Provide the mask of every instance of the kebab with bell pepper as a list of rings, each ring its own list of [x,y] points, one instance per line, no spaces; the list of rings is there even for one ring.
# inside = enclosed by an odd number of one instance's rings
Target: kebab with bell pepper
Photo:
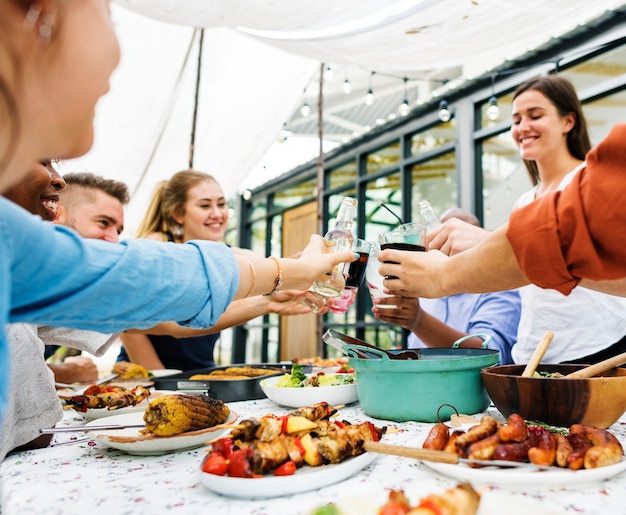
[[[371,422],[356,424],[328,418],[337,411],[326,403],[320,403],[313,406],[301,408],[284,416],[277,416],[270,414],[258,419],[248,419],[241,422],[228,436],[212,442],[212,450],[203,463],[203,471],[213,474],[247,478],[258,477],[271,473],[275,475],[291,475],[302,465],[315,466],[340,463],[350,457],[364,453],[363,445],[364,441],[379,441],[386,429],[377,427]]]

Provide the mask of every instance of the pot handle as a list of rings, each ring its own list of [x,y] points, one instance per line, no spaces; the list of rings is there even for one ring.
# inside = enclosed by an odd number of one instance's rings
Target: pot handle
[[[469,339],[477,337],[483,339],[483,343],[481,345],[481,349],[486,349],[488,345],[492,339],[492,335],[480,334],[470,334],[455,341],[452,346],[453,349],[459,348],[460,344]]]

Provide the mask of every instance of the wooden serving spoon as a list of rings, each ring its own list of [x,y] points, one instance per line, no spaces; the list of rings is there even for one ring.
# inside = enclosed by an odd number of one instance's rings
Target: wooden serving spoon
[[[624,364],[626,361],[626,352],[625,352],[587,367],[581,369],[566,375],[565,378],[590,378]]]
[[[546,351],[552,341],[554,337],[554,333],[551,331],[546,331],[541,341],[535,350],[529,362],[526,366],[521,376],[524,377],[531,377],[535,371]]]

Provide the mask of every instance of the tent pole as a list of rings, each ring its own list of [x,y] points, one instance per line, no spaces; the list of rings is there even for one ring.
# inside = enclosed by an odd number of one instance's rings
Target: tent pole
[[[194,161],[195,139],[197,120],[197,115],[199,100],[199,93],[201,73],[202,59],[203,45],[204,29],[201,29],[200,34],[199,43],[198,60],[196,82],[194,106],[192,126],[189,153],[189,168],[193,169]]]
[[[324,219],[323,215],[324,211],[324,167],[323,144],[323,88],[325,64],[321,62],[320,66],[319,79],[318,106],[317,113],[318,114],[317,121],[318,137],[319,147],[317,161],[317,200],[318,234],[324,234],[324,229],[323,225]],[[325,356],[326,349],[322,339],[324,317],[317,317],[316,335],[317,349],[317,355],[321,356]]]

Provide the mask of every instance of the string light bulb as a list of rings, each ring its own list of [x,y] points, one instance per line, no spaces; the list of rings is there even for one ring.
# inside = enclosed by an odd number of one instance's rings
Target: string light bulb
[[[439,105],[439,109],[438,116],[441,121],[445,123],[449,121],[451,118],[451,112],[450,112],[448,103],[445,99],[440,101]]]
[[[495,85],[496,73],[491,76],[491,96],[488,101],[488,106],[486,110],[486,115],[489,120],[494,121],[498,120],[500,116],[500,111],[497,103],[497,99],[495,95]]]
[[[332,81],[334,77],[334,72],[330,66],[327,66],[326,70],[324,72],[324,78],[329,81]]]
[[[497,98],[492,95],[488,102],[488,106],[486,110],[486,114],[488,119],[492,121],[498,120],[500,116],[500,110],[497,103]]]
[[[410,109],[407,94],[407,84],[408,78],[404,77],[406,78],[403,78],[404,84],[404,98],[398,109],[399,113],[403,116],[409,115],[408,114]]]
[[[344,94],[346,94],[347,95],[351,93],[352,89],[352,87],[348,79],[346,78],[343,83],[342,87]]]
[[[300,112],[303,117],[308,117],[311,113],[311,109],[307,102],[304,102],[304,103],[300,111]]]

